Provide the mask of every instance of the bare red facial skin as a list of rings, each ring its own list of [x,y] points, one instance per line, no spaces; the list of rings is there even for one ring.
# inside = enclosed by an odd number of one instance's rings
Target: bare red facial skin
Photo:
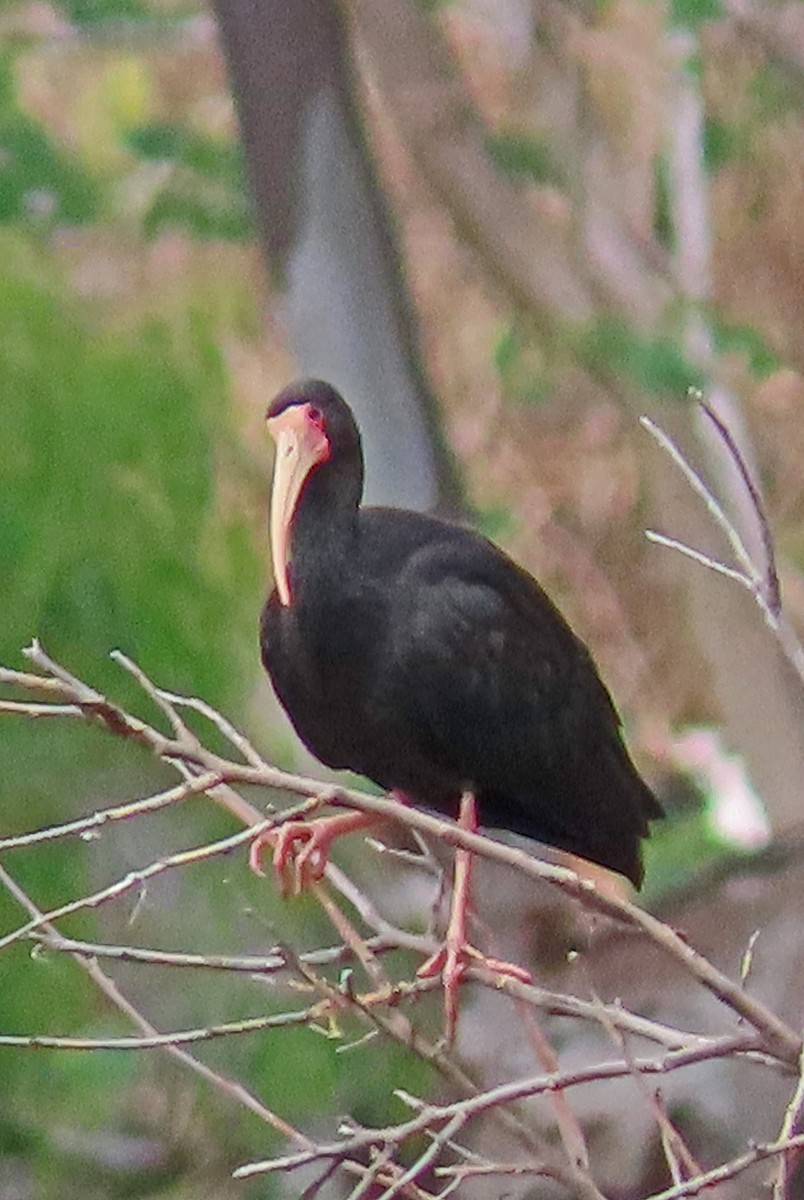
[[[310,423],[323,435],[326,436],[326,425],[324,416],[320,409],[312,405],[304,405],[305,414]]]

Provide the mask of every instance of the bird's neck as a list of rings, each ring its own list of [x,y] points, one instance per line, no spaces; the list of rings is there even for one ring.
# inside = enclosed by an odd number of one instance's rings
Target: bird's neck
[[[306,609],[323,601],[331,585],[343,580],[343,573],[349,571],[350,552],[357,532],[358,503],[354,496],[345,495],[340,489],[327,486],[327,477],[317,480],[313,475],[302,493],[293,521],[290,544],[291,576],[291,588],[295,602]]]

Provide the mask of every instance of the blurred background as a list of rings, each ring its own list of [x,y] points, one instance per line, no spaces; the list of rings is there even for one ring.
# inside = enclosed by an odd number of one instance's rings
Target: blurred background
[[[649,848],[647,903],[695,903],[737,854],[793,843],[798,831],[804,742],[802,687],[745,589],[645,540],[651,526],[731,562],[708,513],[637,421],[647,412],[671,432],[717,493],[763,572],[767,565],[757,518],[728,457],[688,393],[700,387],[736,437],[765,495],[789,620],[804,627],[804,363],[800,330],[804,295],[804,5],[763,0],[471,0],[219,1],[215,11],[186,0],[5,0],[0,11],[0,661],[15,668],[33,636],[73,672],[134,708],[144,702],[108,653],[120,647],[166,688],[201,696],[244,727],[278,765],[314,771],[278,715],[258,665],[256,623],[269,578],[267,510],[271,460],[262,418],[270,396],[297,374],[320,374],[344,389],[365,429],[370,500],[436,509],[476,523],[537,576],[591,647],[621,710],[634,754],[671,813]],[[276,1182],[230,1183],[232,1166],[265,1150],[266,1129],[153,1055],[64,1055],[3,1051],[0,1060],[0,1199],[294,1195]],[[240,857],[153,887],[129,910],[73,921],[70,932],[175,949],[256,953],[280,938],[325,945],[328,932],[311,902],[282,905]],[[4,717],[0,723],[0,832],[18,833],[153,790],[164,779],[147,758],[96,730]],[[382,1122],[393,1086],[426,1089],[422,1067],[394,1048],[344,1056],[304,1029],[271,1039],[244,1039],[210,1051],[292,1119],[315,1124],[339,1112]],[[10,853],[3,861],[45,908],[106,882],[162,853],[229,830],[225,817],[193,800],[181,810],[92,841]],[[71,964],[21,945],[0,957],[0,1029],[8,1032],[97,1033],[122,1027]],[[250,981],[189,988],[122,968],[119,976],[157,1025],[188,1026],[263,1010],[266,993]],[[727,962],[740,961],[742,925],[718,927]],[[622,1196],[636,1194],[646,1166],[630,1159]],[[787,883],[762,919],[789,916]],[[18,924],[19,909],[0,894],[2,929]]]

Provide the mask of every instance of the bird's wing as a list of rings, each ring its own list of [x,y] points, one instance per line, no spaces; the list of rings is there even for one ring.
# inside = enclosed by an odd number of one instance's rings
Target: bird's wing
[[[594,706],[607,729],[617,729],[617,716],[583,646],[540,588],[508,559],[452,552],[452,547],[434,546],[415,556],[397,585],[395,598],[394,647],[397,668],[406,681],[406,692],[432,732],[441,736],[447,745],[460,747],[463,758],[497,761],[496,744],[504,743],[500,757],[521,759],[524,749],[545,770],[575,751],[580,731],[577,726]]]
[[[618,715],[586,649],[532,578],[482,539],[473,544],[431,545],[412,557],[396,588],[392,669],[403,688],[408,721],[421,739],[422,751],[462,774],[462,786],[497,796],[491,821],[584,853],[578,829],[598,824],[610,836],[645,833],[651,794],[638,776],[622,742]],[[591,857],[597,833],[590,827],[586,854]]]

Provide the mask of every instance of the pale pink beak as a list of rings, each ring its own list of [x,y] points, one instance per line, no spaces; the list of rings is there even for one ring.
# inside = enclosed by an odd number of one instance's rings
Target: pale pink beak
[[[276,446],[271,504],[270,533],[275,581],[281,605],[288,607],[292,601],[289,569],[291,526],[301,492],[310,473],[330,456],[330,444],[319,422],[311,418],[311,405],[291,405],[275,417],[268,418],[266,424]]]

